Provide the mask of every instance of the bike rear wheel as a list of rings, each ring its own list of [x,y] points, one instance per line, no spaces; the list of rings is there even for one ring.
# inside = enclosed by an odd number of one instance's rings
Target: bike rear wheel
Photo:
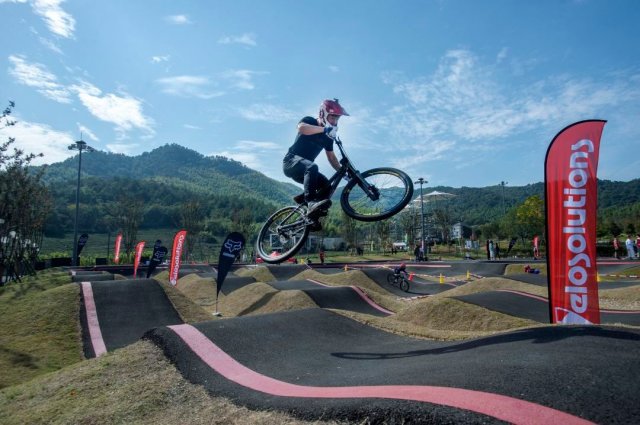
[[[256,251],[259,257],[267,263],[274,264],[280,263],[295,255],[307,239],[309,232],[308,220],[305,214],[305,210],[299,207],[290,206],[280,209],[268,218],[259,232],[256,244]]]
[[[409,176],[401,170],[383,167],[369,170],[361,173],[362,181],[357,178],[352,178],[343,189],[341,196],[341,205],[346,214],[355,219],[366,222],[386,219],[398,213],[411,201],[413,194],[413,183]]]

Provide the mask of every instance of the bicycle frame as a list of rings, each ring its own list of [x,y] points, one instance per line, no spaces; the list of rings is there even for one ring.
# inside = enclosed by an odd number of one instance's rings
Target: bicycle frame
[[[382,167],[361,172],[356,169],[348,157],[340,140],[336,138],[335,145],[340,152],[339,167],[314,196],[330,200],[338,189],[342,191],[339,197],[340,206],[346,214],[355,219],[366,222],[383,220],[399,212],[410,201],[413,191],[410,177],[400,170],[394,168]],[[305,203],[282,208],[271,216],[260,230],[256,246],[260,256],[266,263],[277,263],[289,258],[298,251],[312,230],[318,225],[316,218],[308,216],[308,207]],[[273,238],[279,238],[280,245],[283,249],[282,255],[272,255],[275,248]],[[400,185],[403,191],[399,195],[391,193],[387,199],[387,190]],[[345,185],[340,186],[342,179],[349,181]]]
[[[337,189],[342,179],[346,176],[352,179],[356,179],[357,183],[367,195],[371,199],[375,201],[379,199],[379,191],[367,183],[361,176],[358,170],[356,170],[347,155],[343,147],[340,139],[336,138],[335,143],[339,150],[341,155],[340,163],[342,167],[334,173],[329,179],[329,189],[328,198],[331,198]],[[283,232],[293,228],[295,228],[301,224],[297,221],[281,227],[278,230]],[[303,209],[303,205],[298,205],[287,217],[299,212]],[[313,224],[311,223],[314,222],[303,214],[305,219],[305,225]]]
[[[340,160],[341,168],[334,173],[329,180],[329,184],[331,189],[329,193],[329,198],[335,193],[341,180],[346,176],[350,179],[356,179],[356,184],[358,184],[371,200],[375,201],[379,199],[379,191],[374,187],[368,184],[361,176],[358,170],[355,168],[345,152],[340,139],[336,138],[335,143],[339,150],[342,158]]]

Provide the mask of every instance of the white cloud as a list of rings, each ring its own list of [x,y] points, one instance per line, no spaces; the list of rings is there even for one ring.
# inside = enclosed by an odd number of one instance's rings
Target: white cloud
[[[231,87],[244,90],[252,90],[256,87],[253,82],[253,76],[266,74],[266,72],[246,70],[230,70],[221,74],[221,77],[226,80],[231,84]]]
[[[12,146],[21,149],[27,154],[43,154],[43,158],[36,158],[31,165],[39,165],[60,162],[73,155],[73,152],[69,151],[67,147],[75,141],[72,135],[66,132],[56,130],[45,124],[25,122],[16,117],[17,123],[13,126],[0,129],[0,138],[3,140],[9,137],[14,137],[16,140]]]
[[[282,123],[293,120],[297,120],[298,116],[295,112],[291,111],[276,105],[257,103],[245,108],[240,108],[239,111],[240,115],[244,118],[253,121],[263,121],[277,123]]]
[[[273,178],[283,180],[280,162],[265,161],[265,158],[271,158],[272,154],[267,151],[281,151],[283,157],[286,149],[282,144],[266,141],[241,140],[235,143],[230,151],[221,151],[208,154],[211,156],[217,155],[227,157],[239,162],[250,168]]]
[[[179,14],[181,15],[174,15],[166,16],[165,19],[168,22],[172,24],[179,25],[185,25],[190,24],[192,23],[187,15],[185,15]]]
[[[202,130],[202,128],[201,127],[189,124],[184,124],[183,127],[187,129],[194,130]]]
[[[386,126],[401,140],[411,140],[433,152],[457,151],[470,145],[476,151],[496,149],[498,139],[514,138],[528,131],[542,130],[552,134],[571,122],[595,116],[612,106],[622,110],[623,105],[637,105],[640,100],[640,91],[632,76],[608,75],[597,81],[573,78],[568,76],[546,78],[534,84],[504,86],[496,74],[492,64],[484,65],[471,51],[457,50],[446,53],[433,75],[406,80],[401,74],[387,74],[382,77],[404,101],[391,108],[389,114],[377,122],[382,126]],[[440,146],[438,140],[450,140],[446,145]]]
[[[208,77],[203,76],[181,75],[183,76],[170,77],[158,79],[156,81],[161,87],[162,92],[172,95],[183,97],[194,97],[204,99],[209,99],[224,95],[224,91],[215,91],[211,89],[212,83]]]
[[[50,40],[47,39],[43,37],[39,37],[39,42],[44,46],[54,52],[59,54],[63,54],[63,52],[60,48],[60,47]]]
[[[118,153],[131,156],[137,153],[140,144],[107,144],[106,147],[108,151],[114,153]]]
[[[251,151],[262,150],[260,151],[269,150],[278,150],[282,149],[282,145],[274,142],[260,141],[243,140],[235,143],[235,149],[241,151]]]
[[[87,127],[79,123],[76,123],[79,130],[83,138],[86,134],[86,136],[93,141],[99,141],[99,138],[94,134],[92,130],[91,130]]]
[[[239,36],[228,36],[220,38],[218,41],[219,44],[241,44],[253,47],[257,45],[255,38],[255,34],[250,33],[246,33]]]
[[[505,60],[508,54],[509,49],[505,47],[499,51],[499,52],[496,58],[497,63],[500,63]]]
[[[47,68],[43,65],[38,63],[28,63],[25,57],[10,55],[9,60],[14,67],[9,69],[9,73],[20,83],[35,88],[38,92],[51,99],[61,103],[71,103],[70,94],[66,87],[58,83],[57,78],[53,73],[49,72]]]
[[[32,0],[32,8],[36,14],[42,17],[50,31],[57,35],[67,38],[72,38],[75,27],[75,20],[72,15],[63,10],[60,5],[65,1],[63,0]]]
[[[119,96],[111,93],[103,94],[100,89],[87,82],[84,82],[79,85],[75,85],[70,88],[77,93],[80,100],[90,113],[99,119],[116,125],[116,131],[119,132],[121,137],[128,131],[134,129],[140,129],[144,131],[149,135],[154,135],[152,119],[144,115],[141,101],[126,94]]]
[[[234,160],[239,162],[248,167],[255,170],[260,170],[261,166],[262,166],[261,162],[264,161],[264,156],[255,153],[249,152],[239,152],[234,150],[232,151],[223,151],[212,153],[211,152],[210,156],[223,156]]]
[[[220,86],[225,86],[230,89],[245,90],[253,90],[255,86],[253,82],[253,76],[258,75],[265,74],[265,72],[245,70],[230,70],[213,77],[193,75],[184,75],[157,79],[156,83],[160,85],[162,92],[175,96],[208,99],[225,95],[226,91],[223,89],[216,89]]]
[[[336,73],[340,70],[338,66],[332,65],[330,67],[329,65],[329,70],[332,72]]]
[[[165,55],[161,56],[153,56],[151,60],[152,63],[159,63],[169,61],[170,57],[170,55]]]

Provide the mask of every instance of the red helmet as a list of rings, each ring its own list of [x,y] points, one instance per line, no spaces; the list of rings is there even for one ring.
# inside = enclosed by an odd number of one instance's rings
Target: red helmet
[[[400,266],[400,268],[406,268],[406,264],[405,263],[401,263]]]
[[[349,116],[345,109],[340,105],[338,99],[331,100],[327,99],[322,102],[320,106],[319,113],[319,118],[323,124],[327,123],[326,119],[328,115]]]

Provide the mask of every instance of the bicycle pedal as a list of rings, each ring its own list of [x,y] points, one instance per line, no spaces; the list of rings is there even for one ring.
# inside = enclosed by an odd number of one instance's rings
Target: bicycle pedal
[[[312,232],[317,232],[322,230],[322,224],[319,222],[313,222],[313,223],[309,225],[309,230]]]

